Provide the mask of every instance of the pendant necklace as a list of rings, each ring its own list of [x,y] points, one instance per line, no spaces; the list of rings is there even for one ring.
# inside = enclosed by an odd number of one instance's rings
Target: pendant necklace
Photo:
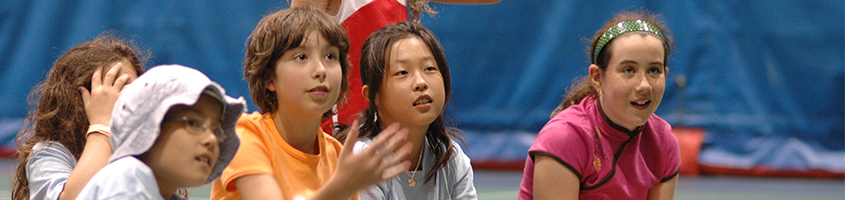
[[[421,158],[423,157],[424,153],[424,151],[421,151],[421,155],[419,157],[418,162],[414,169],[413,170],[415,171],[413,175],[411,175],[407,170],[406,173],[410,177],[408,180],[408,185],[411,187],[415,187],[416,183],[415,184],[414,178],[416,174],[416,170],[418,169],[421,162]],[[424,146],[423,147],[424,149]]]

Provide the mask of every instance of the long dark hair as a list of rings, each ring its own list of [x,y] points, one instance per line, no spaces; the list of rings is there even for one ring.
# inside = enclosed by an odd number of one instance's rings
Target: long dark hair
[[[668,66],[668,58],[672,50],[674,44],[671,31],[664,24],[662,20],[662,16],[645,10],[638,11],[623,11],[616,14],[614,18],[609,21],[600,29],[593,36],[587,53],[592,59],[596,46],[599,39],[607,30],[621,22],[636,20],[642,20],[657,26],[664,34],[666,43],[668,47],[667,52],[664,56],[664,66]],[[578,79],[570,86],[567,89],[566,97],[556,109],[551,113],[550,118],[552,118],[565,109],[572,105],[579,104],[585,97],[597,94],[597,90],[593,87],[589,76],[585,76]],[[603,74],[609,63],[612,53],[610,50],[614,42],[611,40],[601,51],[593,64],[597,65]]]
[[[376,31],[367,38],[363,45],[360,62],[360,72],[363,85],[369,86],[367,99],[375,99],[381,88],[389,58],[390,46],[400,40],[413,37],[419,38],[429,47],[443,78],[444,88],[446,96],[444,101],[448,102],[452,94],[450,72],[442,46],[432,32],[416,22],[406,21],[398,24],[387,26]],[[445,106],[440,115],[429,125],[425,135],[435,155],[435,160],[425,178],[426,183],[436,178],[437,171],[446,165],[451,158],[455,156],[455,149],[450,137],[455,137],[463,142],[456,128],[446,126],[447,117],[442,114],[445,110]],[[384,128],[382,124],[376,120],[378,111],[375,101],[368,101],[368,108],[364,110],[358,120],[361,124],[359,137],[374,137]],[[349,128],[336,135],[340,141],[344,141]]]
[[[30,94],[28,101],[35,109],[30,111],[22,129],[18,133],[16,139],[16,149],[18,156],[18,165],[13,185],[12,198],[16,200],[29,198],[28,181],[26,175],[26,167],[34,145],[43,141],[52,141],[60,143],[70,151],[77,160],[81,155],[86,142],[86,133],[89,123],[84,108],[83,101],[78,88],[85,87],[90,91],[93,74],[96,69],[104,67],[104,75],[110,64],[124,60],[130,62],[139,75],[143,72],[148,53],[130,43],[107,33],[92,40],[82,43],[70,49],[56,61],[47,78],[44,82],[34,87]]]

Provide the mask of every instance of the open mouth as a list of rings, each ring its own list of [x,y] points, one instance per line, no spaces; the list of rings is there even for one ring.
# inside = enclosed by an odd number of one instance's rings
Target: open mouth
[[[429,104],[432,103],[432,100],[430,96],[428,95],[424,95],[420,97],[413,103],[413,107],[414,106],[425,104]]]
[[[325,86],[320,86],[316,87],[308,91],[309,92],[327,92],[329,91],[327,87]]]
[[[211,156],[207,154],[203,154],[203,155],[195,157],[195,160],[197,160],[206,164],[209,166],[211,166]]]
[[[633,105],[639,107],[644,107],[648,106],[651,102],[651,100],[642,100],[640,101],[634,101],[630,103]]]

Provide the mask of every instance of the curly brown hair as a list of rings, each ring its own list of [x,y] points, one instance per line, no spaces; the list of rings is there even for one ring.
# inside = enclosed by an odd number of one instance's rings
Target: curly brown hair
[[[599,38],[610,28],[621,22],[636,20],[642,20],[657,26],[663,32],[667,46],[667,52],[664,56],[664,66],[668,66],[668,59],[674,45],[674,41],[672,35],[671,30],[663,24],[662,16],[646,10],[641,10],[637,11],[622,11],[616,14],[614,18],[609,21],[593,35],[587,54],[592,59]],[[551,113],[550,118],[552,118],[565,109],[572,105],[579,104],[583,98],[597,93],[591,82],[589,76],[585,76],[577,79],[567,90],[566,97],[556,109]],[[606,69],[613,53],[609,50],[613,44],[612,39],[601,51],[593,64],[597,65],[603,73]],[[641,33],[645,34],[645,32],[636,32]]]
[[[108,32],[90,41],[85,42],[75,46],[62,55],[54,64],[45,81],[34,87],[30,94],[28,101],[34,109],[29,112],[23,127],[18,133],[16,139],[16,151],[18,155],[18,165],[13,185],[12,199],[19,200],[29,198],[29,189],[26,169],[33,146],[39,142],[48,141],[58,142],[68,149],[78,161],[86,142],[86,131],[89,125],[79,87],[85,87],[90,91],[93,74],[96,69],[124,60],[130,62],[139,75],[143,72],[149,53],[142,51],[130,42],[111,35]]]
[[[341,89],[337,103],[344,102],[348,88],[347,74],[351,66],[348,56],[350,42],[345,31],[337,22],[324,12],[309,6],[281,10],[266,16],[261,20],[248,38],[246,45],[246,57],[244,63],[244,76],[249,85],[250,93],[255,104],[261,109],[262,113],[275,113],[279,108],[275,93],[267,89],[266,85],[274,78],[276,63],[285,52],[300,46],[309,31],[315,31],[321,34],[332,46],[336,46],[340,50],[339,56],[342,72],[342,78]],[[327,111],[323,116],[327,117],[331,116],[331,111]]]

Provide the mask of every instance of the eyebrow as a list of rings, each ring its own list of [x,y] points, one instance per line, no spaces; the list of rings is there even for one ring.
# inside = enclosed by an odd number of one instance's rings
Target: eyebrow
[[[619,65],[630,64],[635,64],[633,65],[639,64],[635,61],[631,60],[624,60],[618,64],[621,64]],[[665,65],[661,62],[652,62],[650,63],[648,64],[650,65]]]
[[[436,60],[432,57],[434,56],[427,56],[420,59],[421,62],[435,61]],[[402,64],[409,62],[411,61],[408,59],[401,59],[394,62]]]

